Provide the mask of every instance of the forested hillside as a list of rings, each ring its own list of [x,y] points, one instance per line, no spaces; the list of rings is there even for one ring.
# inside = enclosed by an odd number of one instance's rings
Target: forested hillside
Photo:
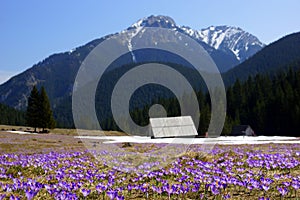
[[[284,37],[267,46],[250,58],[244,62],[223,74],[223,78],[226,85],[230,85],[234,83],[237,78],[242,81],[246,81],[250,75],[253,77],[258,74],[265,74],[271,76],[275,75],[280,71],[285,71],[290,68],[299,69],[300,65],[300,33],[298,32]]]
[[[295,136],[299,136],[300,124],[300,71],[294,71],[291,68],[287,73],[283,72],[278,74],[272,79],[267,76],[257,75],[253,78],[249,77],[247,81],[242,83],[242,82],[238,80],[231,86],[227,90],[227,115],[225,125],[222,133],[226,135],[231,132],[232,126],[240,124],[249,124],[255,131],[257,135],[274,135]],[[149,120],[148,113],[150,106],[157,103],[162,104],[165,108],[169,116],[180,116],[180,108],[178,102],[175,98],[170,98],[168,99],[157,99],[153,101],[151,105],[146,106],[142,109],[136,109],[131,112],[131,116],[136,123],[142,126],[148,124]],[[201,112],[201,117],[198,132],[200,135],[204,135],[210,122],[210,100],[209,95],[199,91],[197,95]],[[112,118],[109,118],[101,123],[106,130],[118,130],[117,126]]]
[[[25,125],[25,112],[17,110],[14,110],[16,109],[10,107],[3,104],[0,104],[0,124],[9,125]]]
[[[299,136],[300,124],[300,71],[293,71],[291,68],[287,73],[283,72],[278,74],[272,80],[267,76],[258,75],[254,78],[248,78],[247,82],[241,83],[238,79],[233,86],[228,88],[227,93],[227,100],[228,104],[227,115],[228,117],[227,126],[233,123],[242,124],[250,124],[258,134],[269,135],[290,135]]]

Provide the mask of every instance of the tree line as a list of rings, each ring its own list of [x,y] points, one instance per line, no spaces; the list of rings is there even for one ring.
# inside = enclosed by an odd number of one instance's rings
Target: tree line
[[[56,123],[53,117],[53,114],[51,109],[50,102],[44,87],[41,87],[40,92],[35,85],[28,98],[27,111],[20,111],[3,104],[0,104],[0,124],[10,125],[23,126],[28,126],[33,127],[35,132],[37,131],[37,128],[41,128],[44,133],[46,128],[52,129],[55,127]]]
[[[20,126],[25,125],[26,122],[25,118],[26,114],[24,111],[20,111],[3,104],[0,104],[0,124],[7,125],[13,125]]]
[[[272,77],[265,75],[257,75],[254,77],[249,77],[247,81],[242,82],[238,80],[231,86],[226,89],[227,101],[227,113],[222,135],[229,135],[233,126],[241,124],[250,125],[258,135],[280,135],[299,136],[300,124],[300,71],[294,71],[291,69],[287,72],[282,72],[277,75]],[[176,98],[163,98],[154,100],[151,104],[140,108],[133,109],[130,114],[134,122],[142,126],[149,124],[148,112],[152,104],[161,104],[167,112],[168,117],[177,116],[181,116],[179,103]],[[210,116],[211,106],[209,94],[198,90],[197,95],[201,114],[198,131],[199,135],[204,135],[208,128],[210,121]],[[101,126],[106,130],[120,130],[112,117],[110,117],[100,122]]]
[[[228,117],[226,126],[234,123],[251,125],[258,134],[271,135],[282,135],[299,136],[300,124],[300,71],[294,71],[290,68],[287,72],[282,72],[271,79],[269,76],[256,75],[255,78],[249,77],[247,81],[242,84],[238,79],[234,85],[227,89],[227,115]]]

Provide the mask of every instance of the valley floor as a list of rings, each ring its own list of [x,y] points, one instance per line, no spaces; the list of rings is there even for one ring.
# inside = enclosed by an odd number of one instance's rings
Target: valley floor
[[[218,143],[211,145],[195,144],[191,145],[177,144],[160,143],[155,138],[156,143],[135,143],[129,140],[133,138],[114,132],[107,132],[108,136],[100,139],[94,131],[87,133],[83,139],[77,137],[73,130],[56,130],[49,134],[24,134],[20,129],[12,132],[0,131],[0,199],[95,199],[296,199],[300,198],[300,145],[297,138],[272,138],[273,143],[262,137],[256,137],[256,141],[265,141],[265,144],[256,144],[252,139],[240,137],[218,139],[225,141],[226,145]],[[249,141],[249,144],[241,144],[236,141]],[[229,144],[228,141],[235,141],[237,144]],[[134,138],[142,141],[146,138]]]

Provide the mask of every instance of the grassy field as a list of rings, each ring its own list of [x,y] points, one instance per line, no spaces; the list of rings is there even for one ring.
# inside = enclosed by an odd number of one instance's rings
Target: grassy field
[[[91,150],[87,150],[81,140],[73,137],[77,134],[75,130],[55,129],[48,134],[24,135],[2,131],[0,135],[0,199],[118,199],[300,199],[300,144],[232,145],[216,145],[210,153],[205,155],[201,153],[202,149],[201,145],[191,145],[187,152],[174,157],[172,161],[165,165],[160,161],[148,159],[142,162],[135,153],[144,154],[160,148],[160,144],[119,144],[118,146],[124,149],[125,153],[116,152],[106,148]],[[128,169],[125,161],[136,165],[136,170]],[[14,129],[18,130],[20,127],[1,126],[0,128]],[[117,132],[108,132],[104,134],[123,135]],[[86,134],[96,135],[98,131],[91,131]],[[173,153],[182,146],[176,145]],[[96,144],[102,147],[101,141]],[[154,165],[157,169],[151,170]]]
[[[70,129],[56,128],[48,131],[50,131],[50,134],[65,135],[74,135],[72,136],[78,135],[78,133],[77,129]],[[23,131],[33,131],[34,129],[30,127],[18,126],[4,125],[0,125],[0,131],[8,131],[12,130]],[[104,134],[108,136],[116,136],[129,135],[127,134],[122,132],[114,131],[104,131]],[[85,130],[83,131],[87,134],[85,135],[97,135],[101,134],[101,131],[97,130]]]
[[[11,130],[22,131],[28,130],[33,132],[33,129],[28,127],[2,125],[1,125],[0,126],[0,151],[8,153],[11,152],[45,152],[50,151],[73,150],[81,150],[85,149],[84,145],[83,145],[81,140],[73,137],[78,136],[77,129],[56,129],[50,130],[50,133],[44,134],[28,134],[24,135],[22,134],[12,133],[6,132]],[[99,131],[91,130],[85,130],[83,135],[98,136],[104,134],[108,136],[116,136],[127,135],[123,133],[115,131],[106,131],[103,133]]]

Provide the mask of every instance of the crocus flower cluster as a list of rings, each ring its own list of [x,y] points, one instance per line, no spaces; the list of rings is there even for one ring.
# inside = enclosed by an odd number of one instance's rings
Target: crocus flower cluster
[[[294,144],[263,145],[223,146],[216,146],[211,153],[204,156],[191,156],[187,154],[177,158],[171,163],[156,170],[151,170],[152,165],[161,165],[158,161],[140,164],[140,170],[132,171],[120,170],[120,166],[107,165],[106,159],[96,159],[90,151],[76,152],[52,152],[36,154],[26,154],[18,153],[10,154],[0,153],[0,199],[99,199],[209,199],[213,198],[224,199],[238,198],[259,199],[300,198],[300,144]],[[201,145],[191,145],[189,152],[201,152]],[[97,152],[101,155],[109,153],[113,155],[114,152]]]

